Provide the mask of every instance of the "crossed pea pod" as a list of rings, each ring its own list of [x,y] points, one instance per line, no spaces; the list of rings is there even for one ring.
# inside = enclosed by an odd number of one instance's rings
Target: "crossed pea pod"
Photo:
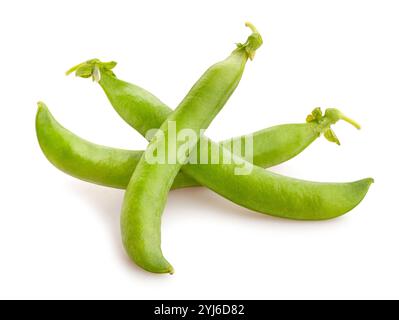
[[[370,178],[348,183],[322,183],[299,180],[272,173],[263,168],[283,162],[297,155],[322,134],[330,141],[340,144],[330,126],[341,119],[359,127],[357,123],[346,117],[338,109],[326,109],[324,116],[318,107],[307,118],[306,123],[282,125],[256,132],[253,136],[254,141],[253,166],[250,175],[235,175],[238,164],[242,165],[247,160],[233,153],[231,163],[224,164],[221,157],[218,164],[182,164],[177,163],[151,164],[145,161],[146,152],[165,143],[160,134],[149,139],[150,143],[146,151],[132,151],[109,148],[93,144],[80,138],[61,126],[52,116],[44,104],[40,102],[36,122],[37,135],[43,152],[56,167],[78,178],[107,186],[127,189],[122,212],[121,225],[123,242],[128,255],[140,266],[146,270],[158,273],[173,273],[173,268],[163,256],[161,248],[161,216],[166,202],[168,191],[172,188],[203,185],[235,203],[258,212],[285,218],[303,220],[319,220],[335,218],[349,211],[361,202],[373,180]],[[193,148],[197,148],[196,155],[219,150],[220,157],[226,152],[224,143],[216,143],[205,137],[200,137],[200,129],[205,129],[224,105],[240,81],[246,61],[253,58],[256,50],[263,42],[255,27],[249,24],[253,32],[245,44],[239,44],[228,58],[210,67],[193,87],[174,112],[146,90],[118,79],[113,72],[116,62],[104,63],[94,58],[73,68],[68,72],[84,78],[92,78],[100,84],[114,108],[124,120],[144,136],[150,129],[159,128],[163,138],[168,136],[167,122],[175,121],[180,131],[188,127],[197,133],[200,140]],[[232,139],[236,141],[244,140],[245,136]]]

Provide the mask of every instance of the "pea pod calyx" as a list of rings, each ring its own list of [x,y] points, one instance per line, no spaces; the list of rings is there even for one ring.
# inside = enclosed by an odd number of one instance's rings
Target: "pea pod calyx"
[[[334,131],[331,129],[331,125],[336,124],[340,119],[354,126],[355,128],[359,129],[362,127],[357,122],[350,118],[346,116],[339,110],[335,108],[327,108],[323,116],[321,108],[317,107],[307,116],[306,121],[308,123],[317,123],[317,127],[316,127],[320,134],[324,134],[325,138],[329,141],[340,145],[340,142]]]
[[[85,62],[79,64],[73,67],[66,72],[66,75],[69,75],[73,73],[78,77],[87,78],[92,78],[96,82],[100,82],[102,73],[106,72],[114,76],[112,70],[118,63],[114,61],[106,62],[102,62],[98,59],[92,59]]]

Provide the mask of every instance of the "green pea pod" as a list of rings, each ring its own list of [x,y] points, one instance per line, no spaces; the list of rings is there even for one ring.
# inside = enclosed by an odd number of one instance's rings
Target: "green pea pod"
[[[109,187],[125,189],[144,151],[135,151],[112,148],[94,144],[79,137],[65,128],[56,121],[44,103],[39,102],[36,120],[36,132],[39,143],[44,154],[53,165],[64,172],[82,180]],[[272,127],[252,133],[253,141],[253,163],[258,166],[266,168],[282,163],[294,157],[306,148],[333,124],[338,120],[324,116],[316,120],[307,118],[309,122],[296,124],[285,124]],[[173,184],[171,189],[200,186],[199,182],[180,171]],[[234,145],[238,140],[243,146],[247,139],[245,135],[232,139]],[[224,145],[232,140],[220,142]]]
[[[255,50],[261,46],[262,40],[259,34],[253,26],[247,24],[253,32],[244,45],[239,45],[228,58],[211,66],[194,85],[176,109],[166,119],[153,137],[138,164],[127,187],[122,207],[121,222],[122,239],[126,250],[131,259],[139,266],[148,271],[156,273],[173,273],[173,268],[164,257],[161,248],[161,217],[167,200],[167,196],[175,178],[186,160],[188,159],[190,151],[194,149],[204,129],[208,127],[213,119],[223,107],[237,86],[242,76],[248,58],[252,58]],[[174,138],[188,128],[196,137],[196,142],[187,148],[187,153],[180,153],[177,158],[171,161],[170,158],[175,150],[180,150],[188,142]],[[154,150],[165,150],[164,163],[152,162],[148,160],[154,155]]]

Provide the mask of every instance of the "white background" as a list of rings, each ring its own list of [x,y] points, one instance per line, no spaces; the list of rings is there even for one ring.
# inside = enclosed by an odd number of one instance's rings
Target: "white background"
[[[126,298],[130,299],[221,298],[275,299],[280,298],[399,298],[399,232],[398,191],[399,43],[399,8],[396,1],[101,1],[14,1],[0,1],[1,186],[0,217],[0,298]],[[228,55],[236,42],[244,41],[249,31],[243,26],[246,20],[253,22],[263,34],[264,44],[253,62],[249,63],[239,88],[206,133],[209,137],[218,140],[282,123],[301,122],[314,107],[337,107],[363,125],[361,132],[341,122],[334,128],[342,143],[341,148],[321,138],[294,160],[272,170],[299,178],[323,181],[349,181],[371,176],[376,180],[365,200],[354,210],[340,219],[324,222],[293,222],[261,215],[239,207],[202,188],[171,192],[163,221],[163,250],[176,269],[175,275],[154,275],[141,271],[128,260],[121,246],[119,227],[119,216],[123,192],[78,181],[55,169],[43,156],[36,140],[34,125],[37,100],[45,101],[54,115],[62,124],[82,137],[101,144],[134,149],[144,149],[147,143],[117,116],[98,86],[86,80],[63,76],[72,65],[94,57],[120,62],[115,71],[119,77],[149,89],[171,107],[176,106],[194,82],[208,66]]]

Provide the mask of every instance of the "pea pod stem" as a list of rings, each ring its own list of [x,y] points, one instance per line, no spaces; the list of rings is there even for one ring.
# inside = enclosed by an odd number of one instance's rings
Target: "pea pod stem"
[[[251,29],[252,33],[244,44],[237,44],[237,48],[236,51],[240,50],[245,49],[246,52],[250,60],[253,60],[255,56],[256,51],[263,43],[262,37],[256,28],[252,23],[246,21],[245,25]]]
[[[342,114],[341,113],[341,118],[339,118],[345,121],[350,124],[352,124],[355,128],[360,129],[361,129],[360,123],[359,125],[357,122],[350,118]]]

